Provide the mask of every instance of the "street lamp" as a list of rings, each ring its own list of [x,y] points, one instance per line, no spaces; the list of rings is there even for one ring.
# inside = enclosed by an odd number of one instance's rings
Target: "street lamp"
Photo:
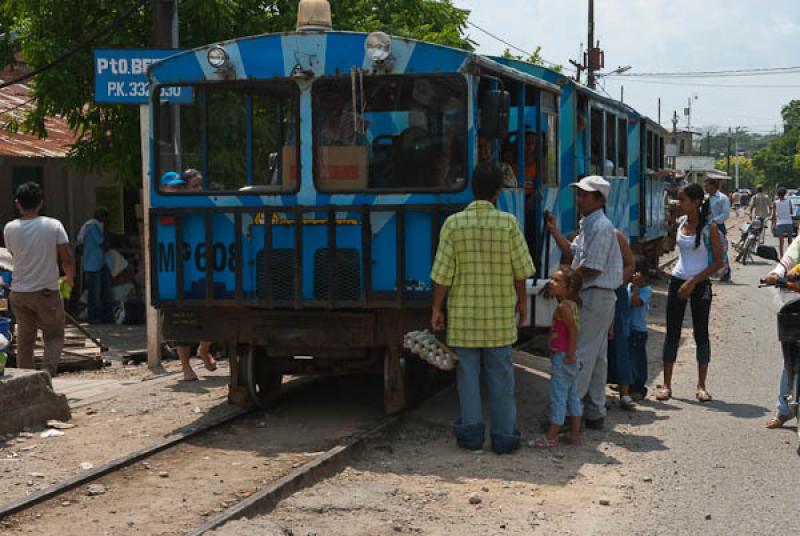
[[[618,75],[628,71],[632,69],[632,65],[626,65],[624,66],[620,66],[616,69],[607,73],[600,73],[596,74],[596,78],[600,78],[610,76]]]

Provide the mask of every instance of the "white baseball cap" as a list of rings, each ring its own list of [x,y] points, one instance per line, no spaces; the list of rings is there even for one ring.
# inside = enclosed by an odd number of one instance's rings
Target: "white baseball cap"
[[[587,192],[600,192],[606,200],[608,198],[611,188],[610,183],[601,176],[593,175],[582,178],[579,182],[569,184],[571,187],[578,188]]]

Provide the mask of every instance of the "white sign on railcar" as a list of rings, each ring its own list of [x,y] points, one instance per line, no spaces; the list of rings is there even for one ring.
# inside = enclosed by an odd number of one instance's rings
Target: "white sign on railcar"
[[[147,77],[147,68],[153,63],[183,51],[179,49],[94,49],[95,102],[115,104],[147,104],[149,100],[149,81]],[[188,87],[170,87],[162,89],[161,95],[162,101],[178,104],[192,104],[192,89]]]

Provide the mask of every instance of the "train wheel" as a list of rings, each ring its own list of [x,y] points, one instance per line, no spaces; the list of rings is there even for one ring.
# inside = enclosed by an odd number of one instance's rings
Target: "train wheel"
[[[243,381],[247,389],[248,397],[253,404],[262,409],[269,409],[275,406],[279,397],[282,380],[282,374],[270,366],[268,357],[263,348],[250,345],[240,358],[240,369]]]
[[[408,399],[406,385],[406,358],[403,354],[402,349],[397,348],[393,349],[387,348],[384,357],[384,409],[387,414],[392,414],[397,413],[405,409],[408,404]]]

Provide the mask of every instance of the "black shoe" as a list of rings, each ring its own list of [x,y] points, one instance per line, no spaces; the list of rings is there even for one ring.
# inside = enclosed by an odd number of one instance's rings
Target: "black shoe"
[[[590,419],[586,418],[584,421],[586,429],[601,430],[604,428],[604,418]]]

